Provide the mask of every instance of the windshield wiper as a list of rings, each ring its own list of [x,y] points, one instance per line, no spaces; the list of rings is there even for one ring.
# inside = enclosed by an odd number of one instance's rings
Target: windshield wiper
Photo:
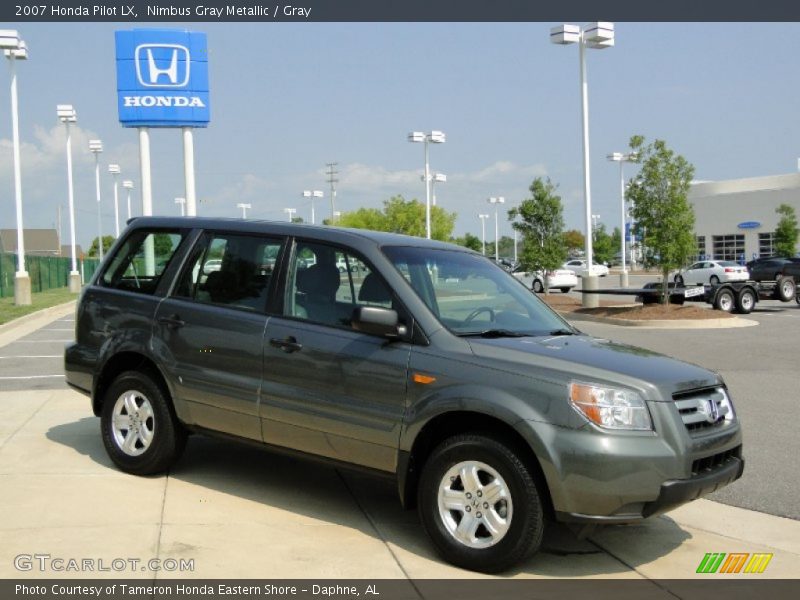
[[[490,338],[513,337],[527,337],[531,334],[504,329],[487,329],[487,330],[472,332],[463,332],[456,334],[461,337],[477,337]]]
[[[577,333],[568,329],[562,328],[560,329],[556,329],[549,332],[548,335],[553,336],[562,336],[577,335]]]

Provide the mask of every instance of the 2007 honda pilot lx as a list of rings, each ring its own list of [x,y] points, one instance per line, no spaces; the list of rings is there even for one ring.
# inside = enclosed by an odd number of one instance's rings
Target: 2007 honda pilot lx
[[[538,549],[547,519],[583,524],[635,522],[706,494],[739,478],[742,472],[741,431],[725,382],[714,372],[641,349],[583,335],[506,272],[475,252],[448,244],[383,233],[242,220],[149,217],[134,219],[83,293],[77,311],[76,342],[65,349],[67,382],[92,398],[93,413],[101,418],[102,441],[116,466],[133,474],[164,472],[180,457],[189,431],[224,435],[394,475],[403,505],[417,507],[424,527],[442,556],[456,565],[487,572],[504,570]]]

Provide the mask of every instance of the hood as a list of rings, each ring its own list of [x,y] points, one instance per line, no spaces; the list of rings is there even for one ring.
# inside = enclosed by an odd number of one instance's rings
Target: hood
[[[537,336],[518,338],[502,338],[492,339],[470,338],[469,342],[476,356],[512,362],[525,366],[539,366],[567,373],[571,379],[595,381],[599,378],[606,382],[618,381],[623,384],[630,384],[625,379],[632,378],[657,387],[665,394],[665,400],[671,400],[671,393],[721,384],[721,378],[712,371],[648,350],[585,335],[566,336]]]

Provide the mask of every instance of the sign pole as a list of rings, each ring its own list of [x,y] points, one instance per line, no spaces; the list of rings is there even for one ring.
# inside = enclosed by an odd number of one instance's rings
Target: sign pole
[[[185,186],[186,212],[187,216],[197,216],[196,203],[194,162],[193,133],[191,127],[183,127],[184,170]]]
[[[149,131],[147,127],[139,127],[140,164],[141,180],[141,191],[142,213],[145,216],[151,216],[153,212],[151,180],[150,149]],[[149,236],[145,241],[145,274],[151,276],[155,274],[155,265],[154,246],[152,236]]]

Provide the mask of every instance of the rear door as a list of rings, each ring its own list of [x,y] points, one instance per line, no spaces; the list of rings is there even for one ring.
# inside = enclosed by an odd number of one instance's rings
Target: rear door
[[[172,294],[159,305],[155,321],[155,349],[174,383],[176,405],[185,421],[198,426],[261,441],[258,406],[263,363],[262,359],[264,332],[267,324],[266,307],[268,295],[275,283],[272,277],[273,268],[284,243],[280,237],[207,231],[194,247]]]
[[[407,371],[411,345],[355,331],[350,326],[352,311],[358,304],[400,308],[380,276],[363,258],[344,248],[299,240],[289,264],[282,315],[272,317],[267,325],[264,355],[264,377],[260,415],[265,442],[387,471],[395,471],[400,428],[406,405]]]

